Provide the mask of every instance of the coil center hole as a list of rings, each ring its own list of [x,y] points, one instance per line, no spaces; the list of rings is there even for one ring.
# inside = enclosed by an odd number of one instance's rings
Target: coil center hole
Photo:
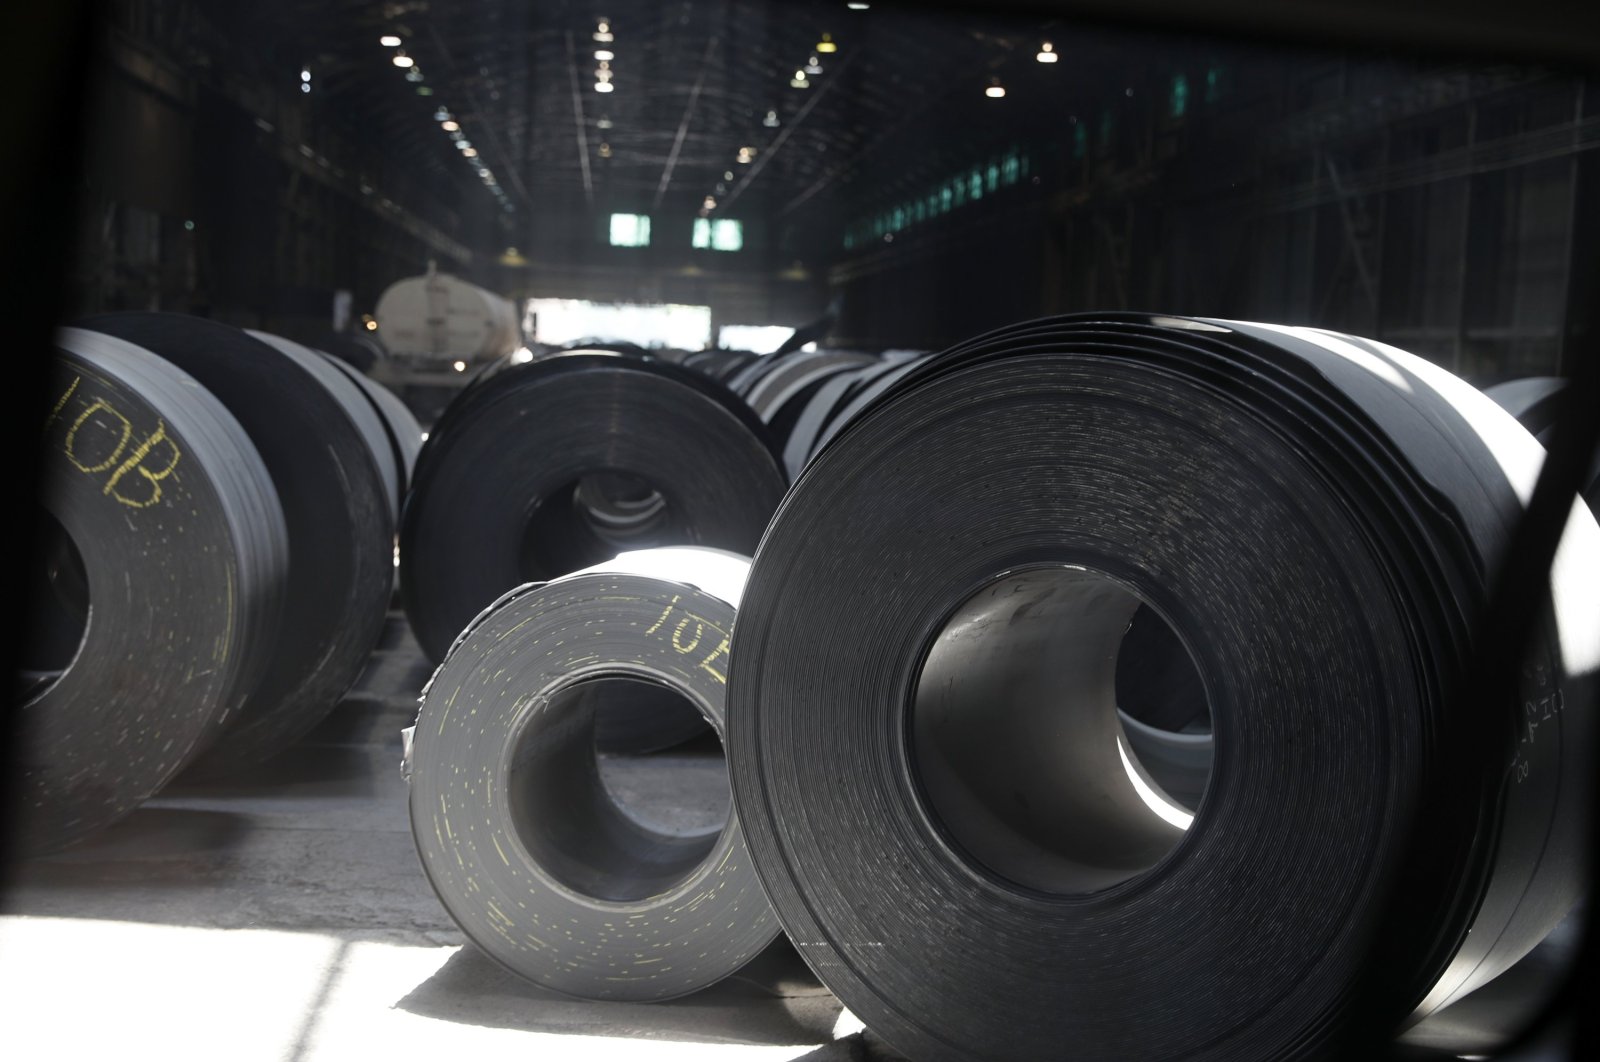
[[[691,699],[666,685],[631,676],[610,675],[587,678],[557,691],[522,727],[514,742],[507,784],[511,817],[519,840],[545,870],[573,891],[597,899],[623,903],[640,901],[670,891],[686,880],[712,854],[731,814],[731,791],[722,745],[714,734],[665,751],[640,756],[600,751],[596,743],[596,720],[612,709],[636,708],[641,697],[661,704],[664,697],[692,707]]]
[[[602,470],[588,473],[552,492],[531,514],[523,537],[522,574],[531,581],[543,581],[608,560],[622,552],[684,542],[685,531],[666,497],[647,479],[624,471]]]
[[[77,656],[88,629],[90,598],[86,568],[81,553],[70,535],[56,517],[41,507],[38,512],[31,562],[27,567],[29,618],[23,638],[18,674],[22,701],[40,695],[54,685]]]
[[[1193,818],[1211,772],[1210,712],[1196,667],[1182,642],[1156,611],[1118,580],[1082,567],[1048,567],[1003,574],[960,604],[931,642],[913,694],[908,731],[910,760],[927,812],[955,849],[993,874],[1030,889],[1053,894],[1083,894],[1113,886],[1152,869],[1178,844]]]

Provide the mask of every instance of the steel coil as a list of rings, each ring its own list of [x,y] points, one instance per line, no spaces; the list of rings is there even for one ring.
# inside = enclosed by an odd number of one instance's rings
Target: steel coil
[[[240,424],[197,381],[143,348],[97,333],[68,328],[59,333],[44,434],[41,504],[48,533],[37,565],[40,587],[30,610],[34,635],[23,654],[26,684],[17,715],[21,765],[19,847],[26,853],[59,848],[127,814],[178,772],[194,753],[232,721],[269,666],[289,554],[282,510],[261,459]]]
[[[382,630],[393,583],[393,522],[383,477],[375,456],[347,408],[325,386],[343,380],[319,356],[295,344],[274,345],[219,322],[171,314],[129,313],[93,317],[84,326],[142,345],[195,378],[227,408],[249,435],[275,485],[282,506],[292,560],[285,589],[283,623],[269,651],[273,662],[238,714],[196,764],[196,768],[221,774],[280,753],[316,725],[358,678]]]
[[[1487,388],[1484,393],[1510,413],[1544,446],[1548,446],[1552,440],[1559,396],[1565,384],[1564,379],[1548,377],[1530,377],[1511,380]],[[1592,510],[1600,513],[1600,456],[1593,462],[1583,494]]]
[[[451,916],[483,951],[513,972],[552,990],[592,1000],[662,1000],[692,992],[733,973],[780,932],[749,861],[737,821],[722,806],[722,820],[693,827],[649,821],[624,807],[606,781],[596,749],[596,722],[612,698],[642,686],[677,700],[722,733],[728,638],[749,561],[713,549],[671,548],[624,554],[598,567],[510,592],[482,613],[458,638],[426,689],[409,755],[412,827],[424,869]],[[713,785],[725,802],[726,782]]]
[[[424,650],[437,661],[470,619],[507,589],[529,581],[544,581],[588,566],[629,547],[688,543],[751,552],[784,490],[785,478],[758,419],[727,389],[681,367],[635,357],[574,353],[539,362],[498,367],[463,392],[440,419],[419,458],[400,533],[402,594],[413,630]],[[649,540],[608,537],[575,498],[592,477],[628,481],[664,500]]]
[[[414,414],[394,393],[342,359],[326,353],[322,355],[339,371],[343,373],[358,387],[380,419],[391,453],[390,463],[395,476],[393,494],[398,500],[394,514],[397,527],[400,511],[414,466],[423,441],[421,428]]]
[[[920,364],[842,424],[792,488],[762,541],[739,616],[729,689],[729,753],[736,804],[758,869],[783,925],[819,976],[857,1016],[912,1058],[1076,1057],[1278,1059],[1322,1055],[1376,1029],[1390,1034],[1491,979],[1536,945],[1577,898],[1600,637],[1600,527],[1576,504],[1551,579],[1552,605],[1528,655],[1520,697],[1485,719],[1462,688],[1475,616],[1543,458],[1533,439],[1494,403],[1439,368],[1387,346],[1316,330],[1124,314],[1049,319],[991,333]],[[1170,627],[1199,676],[1214,737],[1213,759],[1195,811],[1170,798],[1130,744],[1116,709],[1119,646],[1141,606]]]

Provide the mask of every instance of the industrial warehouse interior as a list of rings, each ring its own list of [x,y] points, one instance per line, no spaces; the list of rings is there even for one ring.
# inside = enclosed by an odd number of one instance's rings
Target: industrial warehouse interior
[[[1600,806],[1600,28],[1551,4],[1172,3],[777,0],[73,0],[31,14],[0,162],[4,309],[19,331],[17,449],[27,470],[7,594],[19,613],[0,785],[0,1055],[17,1059],[625,1058],[897,1062],[951,1059],[1600,1058],[1600,937],[1590,917]]]

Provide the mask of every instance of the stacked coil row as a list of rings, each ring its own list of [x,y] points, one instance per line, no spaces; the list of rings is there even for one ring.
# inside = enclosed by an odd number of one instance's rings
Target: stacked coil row
[[[849,1009],[911,1058],[1054,1057],[1066,1042],[1086,1058],[1316,1057],[1419,1027],[1533,950],[1584,891],[1581,848],[1600,651],[1600,526],[1575,504],[1515,700],[1482,706],[1464,686],[1478,613],[1543,460],[1538,442],[1493,402],[1444,371],[1389,346],[1327,332],[1214,320],[1124,315],[1057,318],[999,331],[930,358],[821,354],[757,361],[706,351],[683,364],[726,384],[713,408],[761,438],[750,418],[727,410],[730,389],[767,432],[767,444],[729,451],[798,477],[768,521],[741,589],[711,593],[688,559],[634,553],[596,570],[558,577],[515,519],[497,550],[539,565],[531,582],[491,605],[487,584],[427,693],[414,735],[412,811],[420,851],[447,908],[488,953],[539,984],[590,998],[665,999],[731,970],[776,922]],[[667,690],[725,738],[734,812],[722,832],[690,838],[641,831],[597,796],[594,747],[612,697],[604,682]],[[615,403],[582,414],[618,426],[594,457],[571,463],[545,412],[523,414],[561,489],[511,509],[536,518],[554,496],[591,525],[676,508],[680,485],[627,449],[631,405]],[[772,911],[739,881],[739,912],[695,918],[717,870],[754,866]],[[622,392],[623,382],[599,374],[549,408]],[[712,544],[747,551],[751,531]],[[662,373],[636,357],[617,373]],[[583,359],[550,374],[599,370]]]
[[[26,643],[19,721],[24,800],[19,827],[24,851],[55,849],[127,814],[184,768],[219,775],[280,753],[316,725],[357,678],[381,630],[391,592],[394,528],[421,429],[394,398],[331,358],[282,339],[193,318],[156,314],[119,314],[94,318],[58,334],[45,436],[32,628]]]
[[[486,368],[450,404],[399,486],[407,448],[339,408],[289,410],[270,374],[312,371],[280,342],[204,333],[133,319],[95,323],[123,339],[64,335],[60,397],[47,428],[61,500],[47,504],[74,542],[104,524],[109,562],[84,551],[90,600],[112,602],[112,572],[130,571],[129,599],[193,613],[167,627],[117,619],[91,688],[51,687],[125,706],[87,730],[142,737],[120,753],[142,781],[60,767],[57,832],[112,788],[121,807],[183,764],[158,741],[240,755],[296,734],[346,675],[377,580],[364,559],[398,514],[401,595],[420,645],[439,664],[407,742],[411,818],[424,869],[449,912],[485,953],[537,984],[583,998],[659,1000],[710,985],[785,931],[818,976],[866,1024],[915,1059],[1048,1056],[1273,1059],[1347,1054],[1426,1023],[1529,954],[1580,897],[1600,652],[1600,527],[1581,503],[1571,509],[1540,625],[1526,647],[1477,645],[1479,612],[1539,474],[1538,403],[1500,396],[1530,427],[1443,370],[1389,346],[1329,332],[1207,319],[1117,314],[1056,318],[1005,328],[934,356],[807,351],[760,359],[711,350],[671,363],[635,352],[584,350]],[[732,812],[693,829],[643,821],[622,808],[605,778],[607,758],[664,748],[711,731],[728,752]],[[157,657],[215,711],[148,735],[152,698],[113,695]],[[1493,650],[1525,661],[1517,697],[1487,704],[1465,686],[1471,660]],[[334,471],[308,467],[323,422],[346,425]],[[81,747],[87,716],[63,712],[50,746]],[[46,580],[67,600],[74,575],[63,558]],[[317,591],[294,591],[304,555]]]

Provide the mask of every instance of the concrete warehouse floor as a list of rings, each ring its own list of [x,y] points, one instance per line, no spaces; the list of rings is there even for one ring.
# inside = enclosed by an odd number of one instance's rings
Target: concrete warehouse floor
[[[20,1059],[302,1060],[368,1057],[596,1059],[862,1060],[897,1057],[858,1025],[782,940],[737,975],[693,996],[662,1004],[590,1003],[546,993],[506,973],[466,942],[431,891],[414,855],[399,764],[401,728],[414,718],[417,693],[431,671],[397,612],[360,683],[319,730],[274,764],[225,785],[179,782],[122,822],[70,850],[18,867],[0,917],[1,1057]],[[606,778],[628,799],[646,797],[664,775],[691,798],[639,809],[664,821],[702,818],[726,797],[717,743],[710,741],[647,760],[609,765]]]

